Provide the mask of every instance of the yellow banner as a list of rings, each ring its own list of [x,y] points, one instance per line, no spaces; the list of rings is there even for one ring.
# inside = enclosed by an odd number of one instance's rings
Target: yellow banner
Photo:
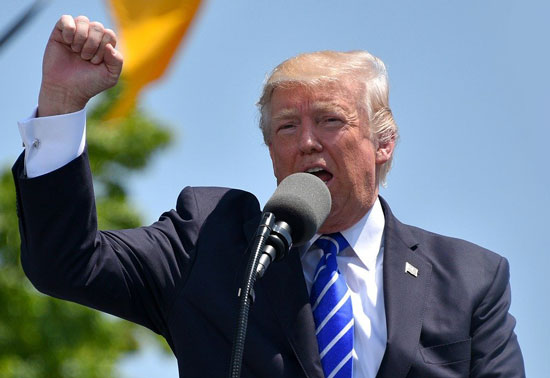
[[[197,10],[201,0],[109,0],[111,12],[118,27],[117,31],[124,59],[122,78],[124,82],[124,88],[116,105],[109,114],[108,119],[123,116],[135,105],[138,94],[144,86],[162,76],[177,49]]]

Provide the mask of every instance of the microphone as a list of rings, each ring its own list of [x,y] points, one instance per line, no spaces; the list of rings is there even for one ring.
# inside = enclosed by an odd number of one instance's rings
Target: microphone
[[[254,301],[254,285],[258,276],[262,277],[271,262],[284,257],[293,244],[298,245],[304,244],[312,238],[329,214],[331,207],[331,198],[330,193],[324,182],[316,176],[306,173],[296,173],[285,178],[279,185],[270,199],[266,204],[254,240],[242,285],[239,289],[238,294],[240,300],[237,324],[231,356],[230,377],[240,377],[241,364],[243,355],[250,304]]]
[[[275,223],[263,249],[256,272],[261,278],[271,262],[284,258],[293,245],[299,246],[308,242],[315,234],[329,215],[331,208],[331,195],[325,183],[317,177],[308,173],[295,173],[282,180],[272,196],[264,206],[264,214],[271,213],[275,219]]]

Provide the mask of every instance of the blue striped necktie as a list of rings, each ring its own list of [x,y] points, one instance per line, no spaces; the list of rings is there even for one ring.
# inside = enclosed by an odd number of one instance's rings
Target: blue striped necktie
[[[344,277],[339,272],[336,258],[337,254],[349,245],[340,232],[327,235],[322,235],[315,243],[324,253],[316,269],[310,296],[310,300],[314,317],[321,361],[326,378],[352,378],[352,362],[354,323],[350,293]]]

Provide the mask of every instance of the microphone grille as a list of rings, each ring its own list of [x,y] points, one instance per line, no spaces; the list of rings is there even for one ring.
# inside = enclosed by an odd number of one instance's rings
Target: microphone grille
[[[276,221],[284,221],[290,225],[293,243],[295,245],[302,245],[311,239],[327,218],[331,208],[331,198],[329,190],[323,181],[314,175],[306,173],[295,173],[282,180],[272,196],[265,205],[264,211],[274,213]]]

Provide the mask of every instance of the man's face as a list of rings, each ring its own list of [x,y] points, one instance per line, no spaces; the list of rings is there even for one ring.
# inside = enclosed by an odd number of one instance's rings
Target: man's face
[[[340,231],[348,228],[357,222],[372,206],[378,194],[378,181],[376,175],[376,166],[388,160],[392,150],[378,153],[373,142],[369,138],[368,126],[366,114],[358,107],[358,95],[351,88],[341,83],[328,83],[312,87],[306,87],[299,84],[276,88],[273,93],[270,105],[271,120],[269,150],[278,183],[289,175],[298,172],[311,172],[323,180],[331,192],[332,200],[332,208],[329,216],[319,231],[325,233]]]

